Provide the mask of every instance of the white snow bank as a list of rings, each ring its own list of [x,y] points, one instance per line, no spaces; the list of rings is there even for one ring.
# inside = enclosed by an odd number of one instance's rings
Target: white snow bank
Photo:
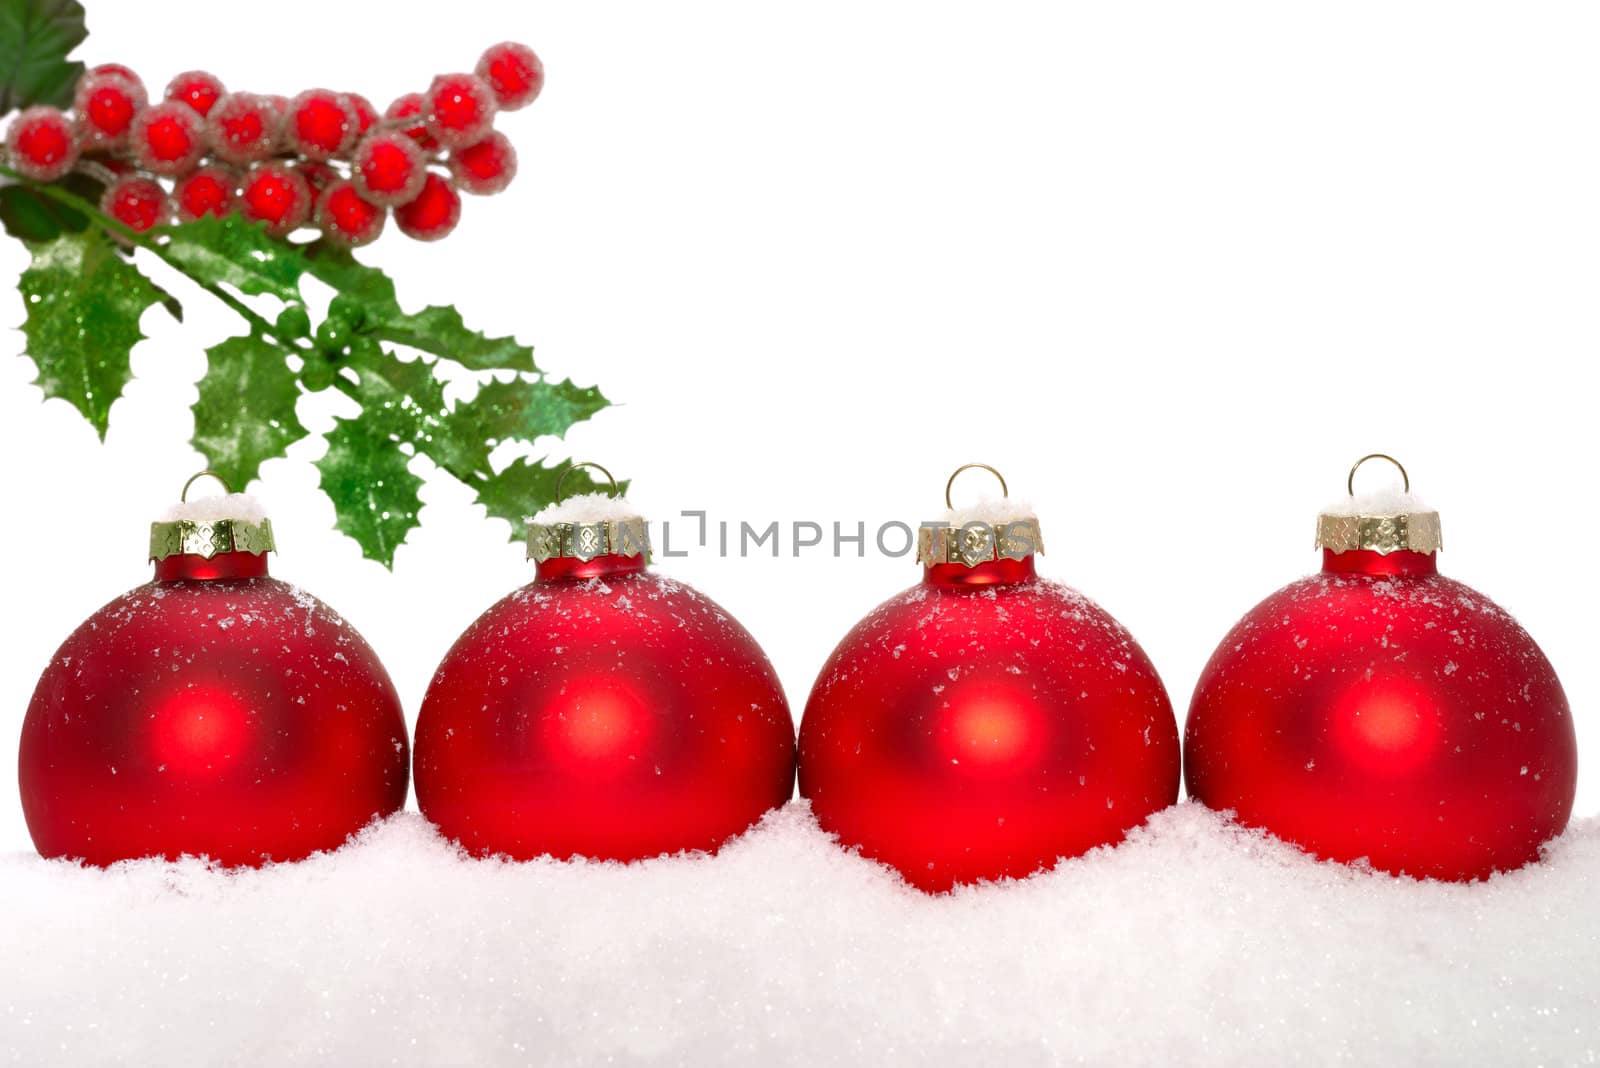
[[[413,812],[371,828],[351,847],[296,865],[230,875],[189,863],[139,862],[101,873],[15,854],[0,858],[0,1057],[14,1063],[597,1064],[987,1064],[1026,1063],[1247,1064],[1580,1063],[1600,1048],[1600,818],[1581,821],[1553,846],[1549,862],[1472,886],[1417,883],[1318,862],[1190,804],[1163,812],[1128,841],[1024,882],[931,898],[907,889],[884,868],[838,850],[797,802],[715,857],[677,858],[631,866],[463,861]]]
[[[611,498],[605,491],[573,496],[547,506],[533,517],[532,522],[542,524],[570,523],[574,524],[624,520],[639,517],[639,510],[624,497]]]
[[[992,525],[1036,518],[1036,513],[1031,504],[1017,498],[985,496],[973,503],[941,512],[933,521],[951,526],[960,527],[970,523],[983,523]]]
[[[227,519],[255,523],[259,523],[267,517],[264,508],[254,495],[242,493],[197,498],[193,500],[174,503],[159,516],[157,522],[170,522],[184,520],[204,523]]]
[[[1435,510],[1414,494],[1405,492],[1395,486],[1391,488],[1353,496],[1347,495],[1331,503],[1321,511],[1323,515],[1337,516],[1382,515],[1429,512]]]

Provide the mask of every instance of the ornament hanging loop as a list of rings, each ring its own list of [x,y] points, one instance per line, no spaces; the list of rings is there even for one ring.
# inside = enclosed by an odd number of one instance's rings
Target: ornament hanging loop
[[[609,470],[600,464],[595,462],[584,461],[572,464],[558,479],[556,490],[556,498],[558,502],[564,499],[563,487],[568,477],[574,472],[582,468],[590,468],[598,471],[606,477],[610,486],[608,495],[615,500],[619,495],[619,488],[616,480]]]
[[[1005,479],[997,469],[987,464],[974,462],[961,465],[952,473],[947,482],[945,493],[945,497],[947,508],[954,509],[951,494],[954,482],[960,474],[970,469],[979,469],[989,472],[999,481],[1003,497],[1009,497],[1008,487]]]
[[[1405,493],[1410,493],[1410,483],[1408,474],[1403,464],[1392,456],[1382,453],[1373,453],[1362,457],[1351,467],[1347,480],[1347,491],[1351,497],[1355,497],[1354,480],[1358,470],[1368,461],[1377,459],[1386,461],[1394,466],[1399,472],[1403,481],[1403,489]]]
[[[222,475],[215,471],[207,469],[199,472],[190,477],[184,485],[180,495],[180,502],[187,502],[188,493],[195,483],[201,479],[209,477],[217,482],[222,488],[225,495],[232,495],[234,491],[229,483]]]

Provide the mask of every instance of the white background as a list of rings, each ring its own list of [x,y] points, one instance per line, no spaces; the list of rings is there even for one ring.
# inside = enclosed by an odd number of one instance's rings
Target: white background
[[[1595,659],[1593,367],[1600,343],[1600,9],[1581,4],[1118,5],[870,3],[346,4],[277,0],[247,22],[185,4],[91,2],[87,60],[129,62],[157,87],[178,70],[205,65],[237,87],[289,93],[318,84],[359,90],[381,104],[509,36],[541,52],[550,78],[540,102],[501,121],[521,152],[522,174],[504,196],[468,202],[459,231],[433,247],[391,233],[364,255],[395,275],[405,303],[456,302],[472,325],[531,341],[545,370],[600,386],[620,404],[542,451],[606,461],[655,519],[697,507],[731,520],[915,521],[937,509],[946,473],[965,460],[993,462],[1040,511],[1049,548],[1043,572],[1080,587],[1127,623],[1161,669],[1181,714],[1205,657],[1244,609],[1319,562],[1310,544],[1314,511],[1341,491],[1348,462],[1374,448],[1397,453],[1445,520],[1444,569],[1511,608],[1545,648],[1569,690],[1584,756],[1577,812],[1600,809],[1600,669]],[[186,327],[151,314],[105,446],[65,402],[41,403],[28,359],[0,358],[0,444],[7,511],[0,542],[9,575],[0,604],[0,735],[13,745],[36,676],[64,636],[102,602],[145,579],[146,524],[201,462],[185,444],[203,349],[235,327],[195,297]],[[532,570],[458,485],[429,471],[422,522],[389,574],[336,532],[310,463],[324,448],[316,438],[266,466],[260,483],[283,547],[272,568],[333,604],[380,650],[413,715],[432,667],[461,628]],[[752,629],[776,662],[798,715],[816,668],[839,636],[872,605],[918,577],[910,560],[834,558],[814,550],[798,559],[692,557],[658,564],[716,597]],[[28,848],[13,789],[0,787],[0,849]],[[26,256],[9,240],[0,247],[0,284],[10,293]],[[20,298],[0,299],[5,326],[21,322]]]

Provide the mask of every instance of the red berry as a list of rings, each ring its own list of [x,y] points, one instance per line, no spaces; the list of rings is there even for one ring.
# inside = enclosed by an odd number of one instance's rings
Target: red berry
[[[155,174],[170,176],[185,174],[196,166],[205,151],[204,120],[193,108],[182,102],[169,100],[143,109],[135,118],[131,134],[132,149],[140,167]]]
[[[337,244],[353,247],[368,244],[379,236],[384,228],[386,213],[384,208],[362,197],[351,181],[342,179],[328,186],[321,199],[317,213],[317,222],[326,237]]]
[[[491,128],[496,108],[494,92],[484,80],[473,74],[448,74],[436,76],[423,98],[424,115],[429,131],[445,147],[463,147],[481,140]]]
[[[305,178],[311,193],[311,200],[309,218],[314,218],[323,192],[334,182],[341,179],[340,173],[331,166],[325,163],[306,161],[296,165],[295,169]]]
[[[343,95],[324,89],[312,89],[299,94],[288,105],[285,132],[289,145],[306,158],[315,161],[322,161],[347,154],[357,134],[358,121],[354,110]]]
[[[94,147],[119,147],[126,143],[135,116],[148,103],[145,91],[138,81],[104,68],[97,68],[80,78],[75,93],[73,107],[83,139]]]
[[[427,173],[421,192],[409,202],[394,209],[395,220],[402,232],[416,240],[431,241],[444,237],[454,229],[459,220],[461,205],[460,197],[447,181],[435,174]]]
[[[511,182],[517,171],[517,156],[509,139],[502,133],[493,131],[481,141],[452,153],[448,163],[458,186],[465,192],[480,195],[498,194]]]
[[[363,136],[377,123],[379,116],[373,104],[365,96],[355,93],[345,93],[345,97],[356,117],[356,127],[357,137]]]
[[[219,166],[207,166],[178,181],[173,194],[178,217],[185,222],[208,216],[223,216],[232,211],[238,178],[233,172]]]
[[[6,143],[12,166],[27,178],[46,182],[55,181],[70,172],[79,157],[77,138],[72,123],[62,111],[54,107],[36,106],[24,110],[13,119],[7,132]]]
[[[392,206],[408,202],[420,192],[426,176],[425,160],[421,149],[404,132],[391,130],[372,133],[357,146],[353,159],[352,180],[361,195],[379,205]]]
[[[424,106],[422,93],[407,93],[396,99],[385,112],[384,118],[398,125],[401,130],[425,151],[430,152],[436,151],[440,146],[428,131],[422,116]],[[409,123],[405,121],[413,118],[417,121]]]
[[[215,104],[226,92],[222,82],[216,76],[204,71],[195,70],[179,74],[167,85],[165,99],[180,101],[189,105],[202,116],[208,115]]]
[[[115,63],[105,63],[94,67],[87,73],[95,75],[113,75],[122,78],[133,85],[143,94],[144,86],[140,77],[130,68],[124,65]]]
[[[476,67],[476,74],[489,84],[501,109],[514,111],[530,104],[540,95],[544,82],[544,67],[538,56],[526,45],[508,41],[492,46],[484,52]]]
[[[269,98],[249,93],[231,93],[218,100],[207,118],[207,134],[212,151],[224,161],[241,164],[259,161],[273,154],[276,149],[282,119]]]
[[[121,177],[108,187],[102,197],[101,210],[137,232],[145,232],[168,221],[171,214],[171,207],[166,193],[160,184],[152,179],[136,175]]]
[[[267,231],[276,236],[283,236],[303,224],[309,216],[312,196],[307,179],[292,167],[283,163],[273,162],[256,165],[244,177],[239,198],[239,210],[248,219],[266,223]]]

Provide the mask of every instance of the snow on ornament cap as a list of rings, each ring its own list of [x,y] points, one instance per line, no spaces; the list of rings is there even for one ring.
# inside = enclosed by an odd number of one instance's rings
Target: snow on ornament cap
[[[173,556],[190,555],[209,559],[221,553],[242,552],[257,555],[276,550],[271,524],[259,502],[253,496],[233,492],[223,476],[208,470],[197,473],[185,483],[178,502],[167,509],[151,526],[149,557],[150,561],[161,561]],[[196,481],[206,477],[212,478],[224,488],[224,495],[188,500],[188,493]]]
[[[947,511],[936,520],[921,524],[918,536],[918,560],[925,568],[945,564],[960,564],[969,567],[1002,559],[1021,560],[1044,550],[1040,528],[1032,508],[1023,502],[1011,499],[1005,479],[994,467],[981,463],[967,463],[956,469],[947,482],[945,493]],[[977,503],[958,509],[951,502],[951,490],[957,477],[971,468],[987,471],[999,481],[1002,493],[1001,498],[981,497]]]
[[[1363,457],[1352,466],[1347,481],[1347,498],[1324,509],[1318,517],[1316,546],[1338,554],[1354,550],[1369,551],[1384,555],[1400,550],[1432,555],[1442,549],[1440,515],[1411,494],[1409,477],[1403,465],[1393,457],[1382,453],[1374,453]],[[1393,489],[1357,496],[1354,487],[1355,475],[1363,464],[1374,459],[1389,461],[1400,472],[1403,488],[1399,493]]]
[[[649,535],[646,521],[622,494],[613,475],[600,464],[588,461],[572,464],[558,479],[555,502],[529,519],[526,557],[540,563],[556,558],[575,559],[586,562],[600,556],[649,557]],[[610,485],[610,490],[562,498],[562,488],[569,475],[580,468],[591,468],[603,474]]]

